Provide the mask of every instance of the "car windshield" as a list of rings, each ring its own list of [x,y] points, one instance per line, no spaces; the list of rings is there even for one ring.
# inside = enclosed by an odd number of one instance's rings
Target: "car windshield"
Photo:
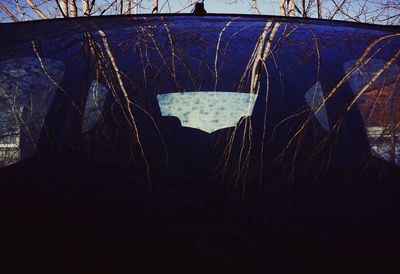
[[[65,160],[66,151],[91,155],[93,161],[127,164],[133,161],[139,166],[165,166],[171,157],[187,153],[193,164],[206,159],[222,174],[229,174],[239,180],[277,164],[294,171],[298,167],[307,167],[311,173],[327,166],[338,168],[377,159],[396,165],[400,165],[399,119],[400,73],[400,43],[398,28],[339,22],[255,16],[208,15],[202,17],[191,15],[172,15],[168,16],[95,17],[82,20],[39,22],[1,25],[0,36],[9,38],[0,40],[0,166],[5,167],[36,155],[50,159]],[[25,36],[26,28],[30,28],[30,37]],[[213,151],[210,155],[200,149]]]

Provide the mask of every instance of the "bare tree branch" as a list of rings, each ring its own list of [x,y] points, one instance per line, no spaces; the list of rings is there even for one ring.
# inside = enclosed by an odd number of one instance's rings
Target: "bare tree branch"
[[[36,4],[34,4],[32,0],[26,0],[26,1],[32,10],[42,19],[48,19],[48,17],[40,10]]]
[[[12,20],[15,22],[16,22],[20,21],[6,8],[2,3],[0,3],[0,7],[11,19]]]

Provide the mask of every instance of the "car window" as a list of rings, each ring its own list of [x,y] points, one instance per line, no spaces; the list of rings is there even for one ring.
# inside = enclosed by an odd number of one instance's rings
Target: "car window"
[[[315,83],[312,87],[304,94],[305,100],[317,119],[321,126],[327,131],[329,131],[329,123],[326,108],[324,101],[324,95],[320,82]]]
[[[220,129],[236,126],[241,117],[251,116],[257,96],[256,94],[229,92],[221,92],[213,91],[209,92],[203,91],[198,92],[170,93],[158,95],[157,98],[160,108],[162,116],[176,116],[181,122],[182,126],[187,127],[196,128],[206,132],[211,133]]]
[[[400,118],[400,90],[399,67],[394,63],[390,65],[384,60],[376,59],[369,59],[355,68],[356,61],[347,62],[344,66],[345,71],[354,70],[349,79],[349,83],[353,92],[354,96],[359,96],[357,103],[363,118],[372,153],[376,156],[400,166],[400,130],[399,126]]]
[[[61,81],[62,76],[64,72],[64,64],[60,61],[48,59],[39,59],[31,57],[19,58],[0,62],[0,166],[6,166],[17,162],[23,159],[33,156],[36,150],[35,148],[40,134],[42,130],[47,112],[52,101],[57,87],[57,82]]]
[[[107,88],[106,88],[100,83],[95,80],[91,82],[86,103],[84,115],[82,126],[82,132],[85,133],[91,130],[96,124],[100,119],[105,100],[109,92]]]

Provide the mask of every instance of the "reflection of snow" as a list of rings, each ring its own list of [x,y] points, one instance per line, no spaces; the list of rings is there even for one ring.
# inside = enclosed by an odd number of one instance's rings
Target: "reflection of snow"
[[[84,117],[82,125],[82,131],[83,133],[87,132],[93,128],[100,118],[102,110],[106,97],[108,93],[108,89],[96,81],[92,81],[90,86],[86,103]]]
[[[367,127],[367,133],[372,153],[376,156],[387,161],[395,164],[396,165],[400,166],[400,132],[396,132],[396,136],[393,136],[388,128],[380,127]]]
[[[257,96],[256,94],[229,92],[201,92],[170,93],[158,95],[157,99],[163,116],[175,116],[180,119],[182,126],[200,129],[208,133],[224,128],[233,127],[237,125],[241,117],[251,116]]]
[[[393,149],[392,145],[388,141],[387,143],[383,143],[378,145],[373,145],[372,144],[371,149],[374,155],[385,160],[389,162],[393,162],[392,158],[393,152],[395,153],[394,156],[394,164],[398,166],[400,166],[400,145],[398,142],[395,146],[395,150],[394,152]]]
[[[324,95],[320,82],[318,82],[310,88],[305,94],[304,96],[307,103],[311,109],[322,127],[327,131],[329,131],[329,125],[326,108],[325,104],[323,104],[324,96]],[[317,109],[320,108],[319,110]]]
[[[0,143],[0,167],[10,165],[19,161],[20,160],[19,141],[19,132],[18,135],[8,136],[7,141],[3,140],[6,138],[0,138],[2,139],[2,143]]]
[[[24,142],[24,158],[35,152],[32,142],[36,143],[42,129],[47,111],[53,98],[55,91],[55,86],[48,77],[52,77],[55,82],[60,81],[64,71],[64,64],[59,61],[48,59],[42,60],[48,74],[44,73],[41,63],[37,58],[27,57],[8,60],[0,63],[0,166],[9,165],[19,161],[21,157],[20,145]],[[25,130],[22,135],[22,128]],[[23,127],[19,126],[24,123]]]

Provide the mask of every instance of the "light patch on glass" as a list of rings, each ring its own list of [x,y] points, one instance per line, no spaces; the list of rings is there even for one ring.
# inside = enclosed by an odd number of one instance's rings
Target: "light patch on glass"
[[[350,86],[355,96],[366,87],[365,91],[360,96],[357,101],[357,105],[360,111],[364,123],[372,154],[377,157],[394,164],[400,166],[400,131],[399,127],[400,117],[400,96],[399,67],[394,63],[387,67],[386,65],[387,61],[376,59],[372,59],[366,64],[361,64],[351,75],[349,79]],[[344,70],[349,71],[357,61],[351,61],[344,64]]]
[[[85,108],[84,117],[82,125],[82,132],[85,133],[92,129],[98,121],[100,119],[105,100],[107,95],[109,91],[103,85],[96,81],[92,81],[89,90]]]
[[[162,116],[176,116],[181,122],[182,126],[199,129],[208,133],[211,133],[217,130],[236,126],[241,117],[251,116],[257,96],[256,94],[229,92],[209,92],[202,91],[198,92],[170,93],[158,95],[157,98],[160,108]]]
[[[310,88],[305,94],[304,96],[307,103],[313,112],[318,121],[323,128],[327,131],[329,131],[329,124],[327,114],[326,107],[324,103],[324,95],[320,82],[318,82]]]

